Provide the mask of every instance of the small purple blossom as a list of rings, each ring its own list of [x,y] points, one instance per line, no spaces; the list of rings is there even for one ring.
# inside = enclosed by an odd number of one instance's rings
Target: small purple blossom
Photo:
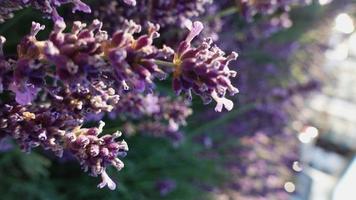
[[[15,84],[10,85],[10,90],[15,93],[16,97],[16,102],[20,104],[21,105],[26,105],[31,104],[31,103],[36,97],[39,90],[40,89],[36,88],[33,84],[19,84],[13,83]]]

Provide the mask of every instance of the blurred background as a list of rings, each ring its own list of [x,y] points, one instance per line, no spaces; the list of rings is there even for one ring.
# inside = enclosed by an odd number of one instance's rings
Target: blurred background
[[[128,155],[123,159],[125,167],[121,172],[110,171],[111,176],[118,184],[118,188],[114,191],[96,189],[97,180],[84,174],[75,160],[69,159],[58,159],[49,153],[38,150],[29,154],[23,154],[13,142],[6,138],[0,141],[0,199],[49,199],[53,200],[70,199],[87,199],[154,200],[158,199],[183,200],[215,199],[224,200],[356,200],[356,86],[356,1],[348,0],[314,0],[292,7],[288,13],[280,12],[254,17],[253,22],[244,20],[236,11],[233,1],[223,0],[201,17],[209,25],[204,34],[218,38],[217,43],[228,52],[234,50],[240,54],[238,60],[230,66],[239,73],[236,84],[241,93],[234,99],[236,106],[231,112],[215,113],[211,105],[205,107],[198,98],[194,98],[192,105],[194,112],[188,120],[188,125],[183,128],[184,138],[177,142],[138,133],[125,137],[130,147]],[[5,35],[8,41],[5,48],[7,52],[15,52],[17,41],[30,30],[30,21],[38,21],[51,27],[50,23],[34,10],[27,8],[16,13],[15,17],[0,25],[0,34]],[[160,91],[169,94],[169,81],[159,84]],[[106,119],[108,129],[118,128],[115,120]],[[64,14],[69,12],[66,7],[59,11]],[[74,20],[84,16],[73,16]]]

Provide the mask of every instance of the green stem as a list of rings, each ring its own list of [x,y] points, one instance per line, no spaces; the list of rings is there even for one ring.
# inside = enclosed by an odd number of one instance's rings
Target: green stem
[[[161,66],[169,67],[173,67],[174,69],[175,65],[174,63],[161,60],[155,60],[154,63]]]

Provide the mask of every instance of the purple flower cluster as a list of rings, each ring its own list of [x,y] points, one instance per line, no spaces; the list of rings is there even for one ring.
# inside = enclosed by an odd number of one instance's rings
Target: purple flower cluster
[[[83,128],[77,127],[70,133],[65,135],[65,141],[71,153],[77,157],[80,163],[83,167],[85,171],[89,171],[92,176],[96,176],[101,175],[103,181],[97,186],[101,188],[107,186],[112,190],[116,189],[116,184],[112,181],[105,171],[106,167],[110,165],[114,166],[117,170],[121,170],[124,166],[123,162],[116,157],[121,156],[125,156],[128,149],[127,143],[123,140],[120,142],[115,141],[116,138],[121,136],[121,132],[116,132],[110,135],[106,135],[99,137],[100,132],[101,133],[105,123],[101,121],[98,128]]]
[[[208,103],[213,99],[216,101],[217,105],[214,110],[221,112],[224,106],[228,110],[233,109],[233,102],[225,98],[225,95],[227,91],[232,95],[238,94],[238,89],[231,84],[230,78],[236,76],[236,71],[230,70],[228,66],[230,61],[237,59],[237,53],[233,52],[229,56],[224,56],[225,53],[216,46],[211,47],[212,41],[210,38],[205,39],[199,47],[192,47],[191,42],[203,29],[203,24],[199,22],[195,22],[194,24],[188,22],[187,26],[190,32],[184,41],[181,42],[174,56],[173,87],[176,93],[185,92],[191,99],[191,91],[201,96],[204,102]]]
[[[6,103],[1,103],[0,118],[0,137],[11,136],[18,143],[22,150],[28,152],[33,148],[40,146],[46,150],[50,150],[61,158],[65,150],[72,152],[82,166],[85,171],[89,171],[91,175],[96,176],[101,175],[104,183],[109,181],[105,171],[106,167],[111,165],[115,167],[119,170],[123,167],[122,161],[116,157],[120,156],[124,156],[128,148],[125,141],[115,141],[115,139],[121,135],[117,133],[110,135],[99,136],[104,126],[102,121],[98,128],[81,128],[83,121],[82,116],[74,113],[67,109],[64,104],[53,102],[52,106],[49,103],[35,106],[22,106],[17,104],[13,101]],[[110,189],[116,188],[111,184],[107,183]],[[98,187],[104,187],[103,182]]]
[[[79,0],[12,1],[0,0],[0,14],[2,20],[10,16],[12,12],[27,6],[33,6],[53,18],[54,26],[47,39],[39,40],[36,35],[46,27],[33,21],[30,33],[21,40],[17,47],[17,56],[11,59],[3,53],[4,37],[0,37],[0,91],[6,98],[0,100],[0,138],[11,137],[18,143],[22,150],[29,152],[32,148],[41,147],[61,157],[64,151],[69,152],[75,156],[84,170],[93,176],[101,176],[102,180],[98,187],[107,186],[111,189],[115,189],[115,185],[106,172],[107,167],[112,166],[119,170],[125,166],[119,158],[125,156],[128,149],[126,142],[115,140],[122,134],[118,132],[107,135],[101,135],[105,123],[100,121],[98,127],[83,128],[86,122],[94,117],[98,122],[105,114],[123,122],[122,128],[127,134],[140,132],[156,136],[165,136],[176,142],[181,140],[183,136],[178,127],[186,125],[186,119],[192,112],[188,104],[182,99],[162,96],[156,92],[156,82],[173,74],[173,88],[176,93],[184,92],[191,99],[191,92],[201,96],[206,103],[213,99],[217,102],[216,111],[221,111],[223,107],[231,111],[234,102],[225,98],[225,93],[235,94],[239,91],[232,84],[230,79],[236,76],[236,72],[229,69],[229,62],[237,57],[236,52],[226,57],[224,52],[212,44],[211,39],[206,39],[195,47],[191,42],[203,29],[202,23],[181,19],[190,31],[185,40],[181,42],[176,51],[164,44],[158,45],[153,41],[160,37],[158,24],[148,23],[144,26],[139,25],[130,20],[121,21],[120,28],[109,35],[106,31],[102,31],[103,23],[94,19],[90,25],[79,21],[74,21],[70,30],[66,31],[66,23],[58,14],[56,8],[67,3],[74,5],[73,12],[77,11],[90,12],[90,8]],[[177,4],[183,17],[191,17],[203,11],[203,6],[209,1],[193,1],[186,3],[180,0]],[[174,2],[167,3],[160,1],[156,3],[151,3],[153,7],[163,11],[165,6],[176,6]],[[143,1],[124,0],[133,10],[141,8]],[[168,20],[175,15],[161,17],[162,12],[156,19]]]

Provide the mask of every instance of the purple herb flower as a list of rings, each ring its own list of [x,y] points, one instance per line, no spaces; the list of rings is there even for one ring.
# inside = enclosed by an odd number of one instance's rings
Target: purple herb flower
[[[167,76],[164,71],[160,69],[154,61],[158,58],[165,58],[171,54],[172,50],[167,47],[165,47],[161,50],[153,45],[153,39],[159,37],[159,26],[150,23],[148,29],[148,34],[140,36],[136,39],[131,35],[141,32],[141,27],[132,21],[126,21],[126,28],[121,31],[117,31],[113,36],[111,40],[107,40],[103,45],[104,53],[108,58],[111,65],[113,66],[118,78],[127,89],[133,86],[135,90],[141,91],[145,88],[151,88],[155,77],[163,79]]]
[[[82,117],[66,109],[66,105],[60,104],[56,104],[39,107],[40,106],[22,106],[18,105],[14,102],[11,103],[15,105],[7,104],[1,104],[0,115],[0,133],[1,137],[6,136],[11,136],[20,146],[22,150],[28,152],[33,148],[40,146],[47,150],[50,150],[60,157],[62,156],[64,150],[68,150],[78,159],[84,170],[95,176],[101,175],[104,181],[110,189],[115,189],[114,184],[108,181],[108,177],[105,171],[107,167],[112,166],[119,170],[124,166],[122,162],[118,157],[125,155],[128,148],[125,141],[115,141],[121,134],[118,132],[108,135],[99,136],[101,133],[105,124],[101,121],[98,128],[81,128],[83,121]],[[106,184],[99,184],[100,188]]]
[[[15,84],[10,85],[9,89],[16,94],[16,102],[20,104],[21,105],[26,105],[31,104],[31,103],[36,97],[39,90],[40,89],[36,88],[33,84],[19,84],[13,83]]]
[[[229,69],[229,62],[237,58],[237,53],[233,52],[227,57],[224,56],[224,52],[220,50],[217,46],[211,46],[212,40],[208,38],[197,47],[191,47],[191,41],[202,31],[203,27],[202,22],[196,22],[192,23],[188,21],[187,26],[190,31],[185,40],[181,42],[174,56],[173,88],[177,94],[184,91],[191,99],[191,91],[201,96],[205,103],[210,102],[212,98],[217,102],[216,111],[221,112],[224,106],[228,110],[233,109],[233,102],[225,98],[225,95],[227,91],[232,95],[238,93],[238,89],[231,84],[230,78],[236,76],[236,72]]]
[[[188,104],[179,97],[175,99],[161,96],[153,92],[156,79],[164,79],[173,70],[173,85],[176,92],[185,92],[190,96],[191,91],[201,96],[204,100],[213,99],[218,103],[216,110],[221,111],[223,107],[232,110],[233,102],[225,98],[225,92],[235,94],[238,90],[230,83],[230,78],[235,76],[236,72],[229,70],[228,65],[230,61],[236,59],[237,53],[227,56],[217,47],[212,47],[209,38],[196,48],[191,46],[191,41],[201,32],[202,23],[187,24],[191,31],[185,40],[181,42],[176,53],[164,43],[158,47],[153,41],[160,36],[158,24],[149,23],[143,28],[132,21],[124,20],[119,29],[109,36],[107,32],[102,30],[103,23],[96,19],[89,25],[75,20],[70,31],[66,32],[66,25],[56,10],[59,6],[69,3],[73,5],[72,11],[90,12],[90,8],[80,0],[0,0],[0,21],[10,17],[12,12],[27,6],[33,6],[52,18],[54,22],[53,29],[47,39],[39,40],[37,34],[46,27],[33,21],[30,33],[21,40],[17,47],[17,56],[6,57],[2,50],[6,38],[0,37],[0,93],[6,93],[6,99],[0,100],[0,137],[11,137],[24,152],[29,152],[37,146],[52,152],[60,158],[64,152],[70,152],[79,162],[83,169],[93,176],[101,176],[102,182],[98,184],[99,189],[107,186],[112,190],[117,187],[105,171],[110,165],[121,171],[125,164],[118,157],[124,157],[128,148],[126,142],[117,140],[121,133],[101,135],[105,122],[99,122],[99,127],[83,128],[85,121],[91,119],[98,120],[108,113],[124,121],[124,130],[147,133],[154,136],[165,136],[171,139],[177,144],[184,137],[178,127],[186,125],[186,119],[192,112]],[[169,2],[160,1],[152,4],[164,12],[162,8],[176,5],[179,20],[184,21],[184,17],[196,15],[203,11],[203,6],[209,1]],[[123,0],[123,2],[137,9],[142,8],[142,1]],[[166,183],[168,187],[160,189],[162,195],[169,193],[176,186]],[[177,19],[176,16],[166,16],[166,20]],[[170,63],[171,69],[162,63]],[[173,63],[167,62],[173,58]]]
[[[128,151],[128,146],[124,140],[118,142],[114,140],[122,135],[120,132],[116,132],[110,135],[106,135],[99,137],[100,132],[101,133],[105,123],[101,121],[98,128],[89,128],[89,129],[77,127],[69,134],[65,135],[65,141],[68,146],[70,150],[76,157],[79,161],[85,171],[89,171],[92,176],[96,176],[101,175],[103,181],[97,186],[101,188],[107,186],[113,191],[116,187],[115,183],[110,179],[105,170],[110,165],[114,166],[117,170],[121,170],[124,166],[123,162],[117,157],[126,155],[125,151]]]

